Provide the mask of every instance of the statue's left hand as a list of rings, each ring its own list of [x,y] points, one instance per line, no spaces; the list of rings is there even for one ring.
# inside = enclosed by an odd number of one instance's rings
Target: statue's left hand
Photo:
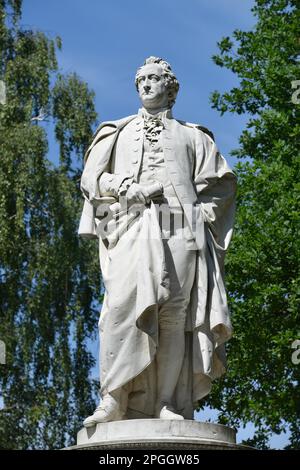
[[[149,201],[149,195],[145,188],[142,186],[136,183],[132,183],[128,190],[127,191],[125,196],[129,204],[138,203],[147,204]]]

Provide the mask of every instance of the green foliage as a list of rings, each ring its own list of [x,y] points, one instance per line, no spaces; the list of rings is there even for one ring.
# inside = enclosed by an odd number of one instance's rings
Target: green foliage
[[[0,106],[0,302],[0,339],[6,342],[7,356],[6,365],[0,365],[0,382],[4,408],[0,409],[0,448],[61,448],[73,441],[82,420],[94,408],[94,386],[89,377],[94,360],[87,348],[87,342],[95,333],[99,282],[97,245],[79,241],[77,231],[82,200],[79,188],[79,173],[83,152],[91,135],[96,115],[93,103],[93,94],[76,75],[65,77],[58,75],[55,53],[57,41],[48,39],[43,33],[24,30],[19,25],[21,1],[2,1],[0,3],[0,42],[1,48],[0,77],[6,84],[7,103]],[[47,160],[48,138],[43,121],[53,119],[60,150],[60,164],[56,169]]]
[[[300,334],[299,283],[299,221],[300,128],[299,124],[300,104],[292,103],[292,81],[300,78],[297,57],[299,53],[299,2],[291,0],[256,0],[253,11],[258,21],[251,32],[234,31],[233,39],[225,38],[219,43],[220,55],[213,57],[216,64],[227,68],[237,75],[240,80],[239,86],[222,95],[218,92],[212,93],[212,105],[222,114],[226,112],[245,113],[249,114],[249,123],[240,138],[240,148],[231,153],[241,159],[235,169],[239,179],[238,208],[234,237],[227,259],[227,287],[229,294],[235,335],[228,345],[228,373],[215,387],[207,403],[221,410],[220,421],[235,426],[252,421],[256,426],[258,431],[251,443],[260,448],[266,448],[269,434],[290,430],[290,448],[300,448],[300,398],[299,390],[300,366],[292,362],[292,343]]]
[[[56,120],[56,127],[55,131],[57,140],[60,142],[60,150],[61,166],[69,170],[72,165],[72,153],[74,150],[78,159],[79,157],[80,165],[83,160],[84,154],[90,142],[90,124],[95,118],[94,104],[93,103],[94,94],[89,91],[86,84],[79,81],[78,77],[77,78],[76,74],[66,77],[59,75],[53,90],[53,115]]]

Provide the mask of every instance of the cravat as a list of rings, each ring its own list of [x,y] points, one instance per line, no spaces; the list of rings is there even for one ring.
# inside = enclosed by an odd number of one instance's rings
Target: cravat
[[[155,146],[158,141],[159,137],[160,134],[164,127],[164,125],[160,117],[154,116],[156,117],[151,117],[145,116],[144,119],[144,126],[145,138],[147,139],[151,146]]]

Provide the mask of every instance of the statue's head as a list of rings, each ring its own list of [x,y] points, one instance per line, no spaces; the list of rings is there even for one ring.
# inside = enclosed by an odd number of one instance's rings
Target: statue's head
[[[171,107],[174,105],[179,88],[179,83],[172,71],[171,67],[169,63],[160,58],[151,56],[145,60],[144,64],[137,70],[135,81],[136,87],[143,105],[148,110],[166,107]]]

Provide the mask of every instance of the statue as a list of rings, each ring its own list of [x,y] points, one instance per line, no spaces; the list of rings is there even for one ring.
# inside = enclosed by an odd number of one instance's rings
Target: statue
[[[102,400],[92,416],[83,421],[86,427],[109,421],[138,418],[155,418],[176,420],[193,419],[193,412],[199,401],[210,392],[212,380],[221,376],[225,370],[225,343],[232,335],[223,277],[224,256],[231,239],[235,205],[236,178],[216,147],[212,133],[202,126],[174,119],[171,112],[180,86],[168,63],[158,57],[149,57],[137,71],[135,81],[142,105],[137,114],[115,121],[101,123],[86,154],[81,186],[85,201],[79,231],[82,236],[99,238],[100,262],[105,291],[99,324],[100,346],[100,392]]]

